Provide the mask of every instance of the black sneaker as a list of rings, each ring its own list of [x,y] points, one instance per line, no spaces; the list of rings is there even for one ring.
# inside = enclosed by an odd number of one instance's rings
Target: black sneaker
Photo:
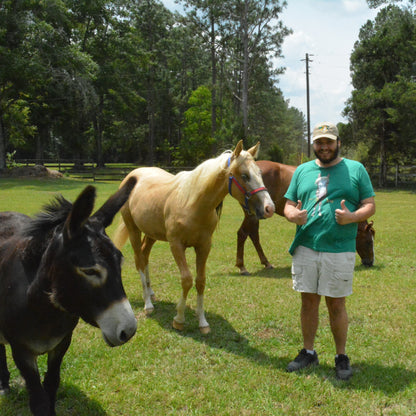
[[[318,356],[315,350],[313,354],[307,353],[306,349],[302,349],[294,360],[288,364],[287,369],[288,372],[291,372],[300,370],[310,366],[314,366],[319,364]]]
[[[335,365],[336,377],[341,380],[347,380],[351,377],[353,373],[350,365],[350,361],[347,355],[341,354],[336,357],[335,358]]]

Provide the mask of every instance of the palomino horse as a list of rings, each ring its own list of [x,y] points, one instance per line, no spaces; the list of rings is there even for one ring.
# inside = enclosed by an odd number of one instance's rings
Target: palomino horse
[[[59,386],[61,362],[71,342],[72,333],[80,317],[90,324],[100,328],[104,339],[109,346],[118,346],[128,341],[136,332],[137,322],[122,285],[121,276],[121,255],[105,232],[105,228],[110,225],[115,215],[127,199],[137,180],[132,178],[91,217],[95,198],[95,187],[87,186],[73,204],[60,196],[34,219],[15,212],[0,213],[0,394],[8,393],[10,374],[7,367],[5,344],[10,344],[14,361],[26,383],[29,394],[30,408],[33,415],[38,416],[55,415],[56,392]],[[41,384],[36,357],[48,353],[48,364],[43,384]]]
[[[233,152],[226,152],[215,158],[207,160],[189,172],[183,172],[173,175],[159,168],[140,168],[131,172],[125,180],[131,177],[137,178],[137,183],[128,201],[121,209],[122,221],[114,237],[115,244],[121,248],[129,236],[135,255],[135,262],[142,281],[145,313],[150,314],[154,309],[151,298],[155,295],[150,284],[148,262],[150,251],[156,240],[168,241],[172,253],[181,273],[182,294],[177,305],[177,313],[173,321],[173,328],[183,331],[185,320],[185,310],[187,295],[193,284],[192,276],[186,260],[185,249],[193,246],[196,254],[196,273],[195,284],[197,292],[197,301],[196,312],[201,333],[208,333],[210,329],[204,313],[203,300],[206,277],[206,263],[211,246],[212,235],[219,220],[219,209],[228,192],[244,206],[255,218],[272,217],[275,207],[264,185],[260,171],[254,160],[258,153],[259,144],[244,152],[241,140]]]
[[[284,216],[283,212],[286,200],[284,196],[287,190],[296,167],[275,162],[267,161],[256,161],[261,171],[264,183],[269,192],[272,199],[275,204],[275,211],[279,216]],[[273,268],[264,253],[259,238],[259,220],[253,216],[249,215],[245,211],[245,216],[242,224],[237,234],[237,252],[236,265],[240,270],[240,274],[245,275],[250,275],[244,265],[244,244],[248,236],[251,239],[257,252],[261,262],[266,268]],[[358,231],[356,241],[357,251],[361,258],[362,264],[366,266],[372,266],[374,261],[374,240],[375,230],[372,228],[373,222],[364,221],[358,224]]]

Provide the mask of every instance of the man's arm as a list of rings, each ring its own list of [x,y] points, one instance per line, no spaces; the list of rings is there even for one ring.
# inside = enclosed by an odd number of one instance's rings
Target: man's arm
[[[341,200],[341,209],[335,209],[335,216],[337,223],[341,225],[345,225],[351,223],[357,223],[365,220],[374,215],[375,211],[375,202],[374,197],[370,197],[365,199],[361,201],[361,205],[357,210],[352,212],[347,208],[345,204],[345,200]]]
[[[295,201],[287,200],[284,209],[284,214],[288,221],[292,222],[298,225],[302,225],[306,224],[307,220],[307,210],[302,210],[302,203],[299,199],[297,203],[293,202]]]

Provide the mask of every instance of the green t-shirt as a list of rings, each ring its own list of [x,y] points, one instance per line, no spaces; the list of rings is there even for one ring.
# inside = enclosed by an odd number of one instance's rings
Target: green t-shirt
[[[300,245],[310,248],[316,251],[337,253],[342,252],[355,252],[356,244],[357,224],[338,225],[335,219],[335,210],[341,208],[340,201],[345,199],[347,208],[351,211],[355,211],[359,206],[361,201],[375,195],[369,176],[363,165],[359,162],[343,158],[337,165],[326,168],[319,167],[315,160],[300,165],[295,171],[285,197],[293,202],[302,201],[302,209],[306,209],[308,213],[307,223],[301,226],[297,226],[295,238],[289,250],[292,255],[296,247]]]

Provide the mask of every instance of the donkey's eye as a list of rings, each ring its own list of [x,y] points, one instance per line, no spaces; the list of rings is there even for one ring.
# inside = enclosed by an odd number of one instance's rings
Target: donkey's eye
[[[106,282],[107,276],[107,269],[106,269],[98,264],[90,267],[76,267],[77,274],[85,278],[89,284],[95,287],[102,286]]]

